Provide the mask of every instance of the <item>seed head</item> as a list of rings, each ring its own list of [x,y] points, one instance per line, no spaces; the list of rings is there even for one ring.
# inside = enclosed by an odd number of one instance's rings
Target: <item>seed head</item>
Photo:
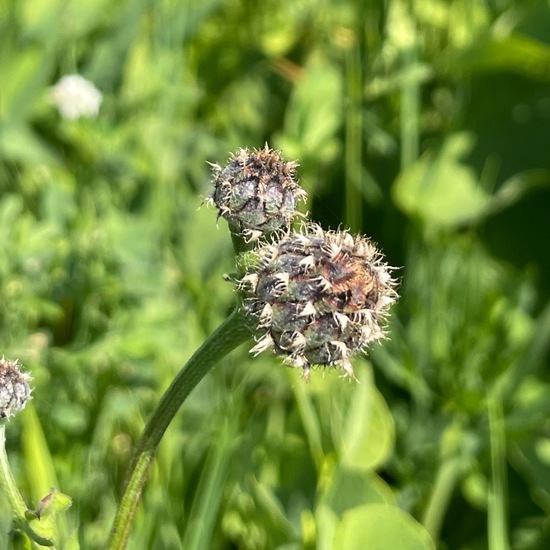
[[[296,207],[298,202],[306,199],[306,192],[295,182],[295,170],[299,163],[293,161],[287,162],[283,160],[279,151],[271,150],[266,143],[264,149],[256,150],[241,149],[231,156],[230,162],[224,167],[212,163],[214,192],[208,200],[216,205],[219,211],[219,215],[235,225],[239,232],[249,241],[255,241],[265,234],[281,228],[287,228],[298,213]]]
[[[31,390],[29,384],[31,378],[29,374],[21,371],[21,365],[18,360],[11,361],[3,357],[0,360],[0,418],[9,419],[24,409],[26,403],[31,397]]]
[[[255,355],[270,348],[278,355],[282,355],[286,364],[302,368],[304,377],[308,379],[311,366],[316,365],[341,367],[346,376],[354,377],[350,359],[355,353],[366,350],[370,343],[385,338],[384,321],[390,307],[397,299],[396,282],[391,275],[391,268],[383,262],[381,254],[367,237],[353,236],[348,231],[325,231],[316,223],[303,224],[300,232],[281,233],[273,242],[259,244],[254,252],[256,260],[238,282],[238,287],[244,294],[243,308],[252,321],[258,338],[251,352]]]

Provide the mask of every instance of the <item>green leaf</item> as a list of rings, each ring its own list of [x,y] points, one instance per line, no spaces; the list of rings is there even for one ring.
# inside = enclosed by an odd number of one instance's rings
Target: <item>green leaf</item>
[[[332,64],[323,60],[313,60],[308,64],[295,87],[293,93],[285,123],[286,131],[276,138],[277,147],[285,151],[285,155],[289,158],[299,158],[301,163],[305,164],[309,162],[322,163],[332,160],[338,152],[338,145],[337,134],[342,123],[342,78],[338,69]]]
[[[542,438],[530,438],[525,441],[514,445],[511,450],[511,461],[514,467],[527,482],[533,492],[536,503],[544,510],[546,514],[550,513],[550,480],[548,475],[550,458],[545,452],[544,445],[548,446],[548,439]]]
[[[44,537],[53,540],[59,540],[58,531],[60,531],[62,540],[67,530],[67,522],[63,515],[53,516],[54,513],[61,511],[70,506],[70,498],[60,493],[50,492],[51,487],[58,485],[52,457],[39,418],[32,402],[27,405],[21,417],[23,421],[23,429],[22,436],[27,468],[27,476],[31,484],[33,495],[36,500],[43,499],[43,494],[48,493],[48,497],[42,501],[39,507],[40,514],[34,513],[37,517],[41,517],[40,521],[34,521],[30,523],[32,529]]]
[[[63,546],[63,550],[80,550],[80,546],[79,542],[78,531],[74,530]]]
[[[349,468],[362,470],[376,468],[385,462],[392,450],[394,442],[394,426],[392,417],[382,396],[373,384],[371,372],[367,369],[361,369],[358,376],[360,382],[357,387],[350,406],[343,438],[341,445],[342,463]]]
[[[376,503],[395,504],[395,498],[389,486],[373,472],[360,472],[356,470],[350,470],[343,466],[339,466],[333,475],[330,485],[322,502],[327,505],[339,516],[340,516],[348,510],[361,505],[369,503]]]
[[[486,208],[490,200],[488,194],[480,187],[475,174],[471,168],[461,162],[461,158],[467,154],[473,145],[472,138],[468,135],[464,133],[450,136],[437,154],[428,153],[410,166],[399,175],[393,186],[393,198],[398,207],[410,217],[417,217],[426,223],[449,227],[460,225],[480,215]]]
[[[53,60],[47,56],[43,48],[36,47],[15,53],[14,51],[9,58],[4,54],[0,61],[2,68],[2,101],[0,105],[0,119],[12,123],[20,123],[29,119],[33,108],[43,90],[51,64]]]
[[[10,123],[7,122],[0,125],[0,155],[13,161],[17,161],[33,165],[37,165],[41,163],[55,163],[56,159],[47,146],[35,132],[25,123],[18,122]]]
[[[338,526],[339,518],[332,509],[328,506],[322,504],[317,507],[315,514],[317,526],[317,550],[333,550],[333,542],[337,526]]]
[[[409,550],[435,550],[435,545],[424,528],[410,516],[396,507],[384,504],[368,504],[346,512],[336,528],[333,550],[386,550],[390,549]]]
[[[450,68],[454,71],[462,69],[473,72],[501,71],[505,70],[514,71],[532,77],[546,80],[550,79],[550,48],[547,44],[525,35],[516,33],[503,38],[487,38],[477,41],[463,53],[451,61]]]

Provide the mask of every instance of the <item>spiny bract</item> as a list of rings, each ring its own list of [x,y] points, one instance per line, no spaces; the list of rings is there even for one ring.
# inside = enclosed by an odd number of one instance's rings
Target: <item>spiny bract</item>
[[[245,313],[253,319],[258,339],[251,351],[255,355],[270,348],[278,355],[282,355],[286,364],[302,368],[306,380],[313,365],[336,366],[342,368],[347,376],[354,377],[350,359],[357,351],[364,351],[371,342],[384,338],[383,322],[390,306],[396,301],[395,281],[390,274],[391,268],[381,260],[381,254],[370,240],[363,236],[352,236],[348,231],[325,231],[316,223],[304,224],[299,232],[281,233],[271,242],[259,244],[254,253],[257,260],[238,281],[238,287],[245,295],[243,306]]]
[[[31,390],[29,384],[31,378],[29,374],[21,371],[21,365],[18,360],[12,361],[2,357],[0,360],[0,418],[9,419],[21,411],[31,397]]]
[[[264,149],[256,150],[241,149],[231,157],[230,161],[224,168],[212,163],[214,192],[207,201],[215,204],[219,211],[219,215],[235,225],[238,231],[249,241],[256,241],[264,234],[289,226],[295,216],[299,214],[296,209],[298,202],[306,199],[306,193],[295,181],[295,170],[299,163],[283,161],[280,151],[271,150],[266,143]]]

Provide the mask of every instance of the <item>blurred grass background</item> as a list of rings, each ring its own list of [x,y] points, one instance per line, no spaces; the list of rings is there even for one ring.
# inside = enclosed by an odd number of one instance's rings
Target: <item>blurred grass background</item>
[[[221,275],[234,269],[231,242],[223,219],[216,227],[215,212],[199,205],[210,190],[208,161],[223,163],[239,147],[274,146],[289,160],[300,160],[299,179],[308,192],[311,217],[327,227],[345,226],[373,237],[400,271],[402,299],[391,315],[390,340],[354,366],[361,384],[343,382],[335,372],[315,372],[309,385],[272,357],[251,359],[243,348],[214,369],[191,396],[168,431],[144,495],[130,547],[141,549],[441,549],[542,550],[550,546],[550,385],[548,361],[550,334],[550,9],[547,0],[92,0],[4,0],[0,6],[0,353],[21,360],[34,377],[34,400],[8,427],[8,454],[25,499],[33,507],[53,486],[73,497],[73,506],[60,526],[62,539],[77,538],[84,549],[104,549],[133,444],[164,389],[193,352],[231,310],[235,293]],[[62,120],[47,93],[62,75],[81,73],[105,94],[98,118]],[[21,542],[9,535],[9,511],[0,509],[0,547],[18,548]]]

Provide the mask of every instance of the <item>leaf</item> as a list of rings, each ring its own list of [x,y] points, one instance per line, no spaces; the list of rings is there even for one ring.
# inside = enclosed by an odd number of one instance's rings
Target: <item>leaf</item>
[[[35,499],[42,499],[44,494],[50,491],[51,487],[58,485],[52,457],[50,453],[45,435],[36,410],[32,402],[27,405],[21,416],[23,420],[22,439],[27,468],[27,475]],[[58,492],[59,497],[52,493],[51,503],[47,501],[40,505],[45,509],[38,508],[43,515],[40,521],[30,521],[31,528],[43,537],[53,540],[58,540],[57,532],[67,533],[67,519],[61,514],[53,518],[53,513],[60,511],[70,506],[70,498]],[[37,517],[41,515],[35,513]]]
[[[546,441],[542,438],[537,439],[531,438],[523,442],[513,445],[510,454],[510,460],[514,467],[522,476],[527,482],[534,496],[533,500],[544,510],[546,514],[550,513],[550,480],[548,474],[549,468],[548,457],[541,453],[541,444]]]
[[[435,545],[425,529],[409,515],[394,506],[383,504],[368,504],[346,512],[336,528],[333,550],[386,550],[390,549],[409,550],[435,550]]]
[[[459,160],[472,148],[472,138],[463,132],[449,137],[437,154],[427,154],[411,165],[397,177],[393,187],[393,198],[398,207],[411,217],[417,217],[427,223],[450,227],[459,225],[479,216],[486,208],[490,200],[489,196],[479,185],[474,171]]]
[[[389,486],[372,471],[365,472],[361,472],[348,469],[344,466],[339,466],[333,475],[330,485],[324,498],[323,503],[330,507],[339,517],[348,510],[361,505],[369,503],[376,503],[395,504],[395,498]]]
[[[359,381],[349,410],[341,446],[342,464],[348,467],[362,470],[375,468],[382,465],[392,451],[394,440],[394,424],[390,413],[382,396],[374,386],[370,372],[366,369],[361,369],[359,376]]]
[[[33,108],[43,90],[53,60],[47,56],[45,50],[38,47],[27,49],[9,57],[4,54],[0,61],[2,65],[2,101],[0,105],[0,119],[9,124],[20,124],[29,119]]]
[[[529,169],[516,174],[503,183],[493,197],[487,210],[487,214],[495,214],[515,204],[520,201],[529,194],[545,188],[550,187],[550,170],[542,169]]]
[[[461,69],[473,72],[503,71],[508,70],[523,74],[532,77],[546,80],[550,79],[550,47],[546,44],[523,34],[515,33],[507,37],[483,39],[476,42],[458,57],[453,59],[449,65],[450,69],[454,72]]]
[[[307,65],[294,89],[286,119],[286,131],[276,138],[277,147],[285,151],[285,155],[289,158],[299,158],[302,165],[308,162],[323,163],[329,161],[334,158],[338,150],[337,133],[342,123],[342,80],[339,70],[331,64],[325,61],[314,60]]]
[[[55,163],[56,159],[47,146],[37,134],[25,123],[0,123],[0,155],[14,161],[36,165],[43,163]]]
[[[80,548],[78,533],[78,530],[74,530],[63,546],[63,550],[79,550]]]
[[[317,507],[315,513],[317,528],[317,550],[333,550],[333,542],[337,526],[339,522],[339,518],[330,507],[323,504]]]

